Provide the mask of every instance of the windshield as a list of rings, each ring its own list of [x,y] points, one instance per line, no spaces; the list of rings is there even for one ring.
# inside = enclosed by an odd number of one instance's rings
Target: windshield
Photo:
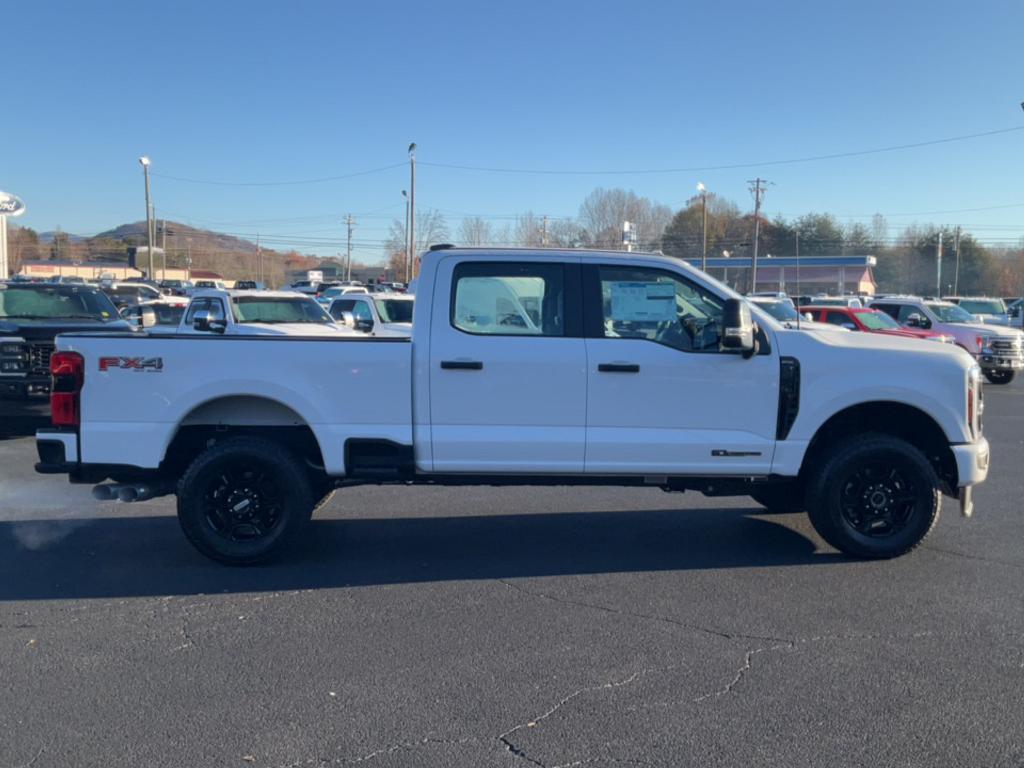
[[[974,319],[971,314],[961,307],[956,305],[947,304],[930,303],[926,304],[927,308],[937,316],[941,322],[954,323],[972,323]]]
[[[232,303],[236,323],[333,323],[332,319],[314,299],[300,297],[271,297],[244,296],[233,298]]]
[[[790,300],[776,300],[774,301],[754,301],[753,304],[768,313],[776,319],[783,322],[799,320],[799,314]]]
[[[869,311],[855,313],[857,318],[868,330],[886,330],[901,329],[900,325],[888,315],[880,311],[874,310]]]
[[[410,300],[388,299],[375,299],[374,303],[380,316],[382,322],[387,323],[412,323],[414,301]]]
[[[1001,299],[964,299],[959,302],[959,306],[969,313],[980,315],[996,315],[1005,314],[1007,310],[1005,305]]]
[[[17,287],[13,286],[0,291],[0,317],[28,319],[91,319],[105,322],[118,318],[117,310],[107,296],[94,289],[67,285],[42,288]]]

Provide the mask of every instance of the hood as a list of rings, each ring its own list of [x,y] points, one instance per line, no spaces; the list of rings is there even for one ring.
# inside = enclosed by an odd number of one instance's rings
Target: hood
[[[84,331],[91,332],[101,332],[108,331],[114,333],[129,331],[132,327],[125,321],[120,319],[107,321],[60,318],[41,320],[17,319],[0,319],[0,336],[15,336],[24,338],[28,340],[51,340],[59,333]]]
[[[794,354],[799,357],[809,343],[814,343],[819,353],[831,348],[838,354],[847,356],[850,363],[869,365],[873,370],[882,371],[885,365],[882,358],[890,355],[902,361],[909,361],[908,355],[918,355],[920,359],[930,358],[949,361],[967,370],[974,362],[970,354],[954,344],[937,343],[927,339],[866,332],[831,333],[784,331],[778,334],[779,344],[783,354]],[[821,354],[822,359],[829,365],[837,365],[837,360],[830,355]],[[808,341],[803,342],[800,337],[806,337]],[[809,355],[808,360],[813,359],[816,355]],[[846,364],[844,359],[839,365]]]
[[[980,334],[998,337],[1015,337],[1021,334],[1019,330],[995,324],[977,323],[958,323],[952,325],[977,331]]]
[[[332,324],[298,323],[262,324],[258,322],[232,325],[229,332],[233,335],[280,335],[312,337],[317,336],[337,337],[354,335],[354,332],[342,326]]]

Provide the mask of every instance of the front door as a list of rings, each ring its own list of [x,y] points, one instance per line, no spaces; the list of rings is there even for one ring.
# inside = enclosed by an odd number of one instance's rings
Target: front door
[[[438,265],[431,324],[429,362],[431,440],[434,472],[582,473],[584,461],[586,404],[586,348],[582,337],[578,262],[466,260],[452,256]]]
[[[586,473],[621,473],[710,475],[769,474],[773,456],[779,396],[779,353],[766,347],[748,360],[739,354],[720,351],[724,300],[686,277],[664,268],[612,263],[584,266],[584,296],[588,375]]]

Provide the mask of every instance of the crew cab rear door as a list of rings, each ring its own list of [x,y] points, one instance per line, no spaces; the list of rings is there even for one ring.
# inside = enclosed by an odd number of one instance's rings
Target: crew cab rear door
[[[750,358],[719,350],[725,300],[683,275],[660,266],[631,263],[583,264],[584,320],[588,360],[586,473],[728,475],[769,473],[773,457],[779,398],[780,366],[778,352],[765,345],[761,353]]]
[[[429,364],[429,395],[433,468],[434,472],[582,473],[584,462],[586,403],[586,352],[581,330],[579,260],[552,261],[548,258],[505,261],[451,257],[438,265],[431,316]]]

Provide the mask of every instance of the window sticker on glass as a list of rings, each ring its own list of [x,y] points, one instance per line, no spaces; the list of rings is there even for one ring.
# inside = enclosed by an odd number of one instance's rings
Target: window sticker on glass
[[[671,282],[611,282],[611,318],[615,321],[648,322],[657,322],[674,321],[677,316],[675,298],[675,285]]]

